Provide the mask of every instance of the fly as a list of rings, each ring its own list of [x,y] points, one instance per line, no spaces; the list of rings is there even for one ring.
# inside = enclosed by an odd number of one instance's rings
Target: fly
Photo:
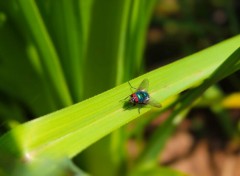
[[[129,102],[134,106],[137,105],[141,105],[139,106],[145,105],[149,104],[149,105],[159,108],[161,108],[161,104],[152,99],[147,91],[148,91],[149,84],[149,80],[148,79],[144,79],[141,83],[138,88],[134,88],[130,83],[131,82],[128,82],[130,86],[132,89],[136,89],[136,92],[132,93],[130,96]],[[139,108],[139,114],[140,112],[140,107]]]

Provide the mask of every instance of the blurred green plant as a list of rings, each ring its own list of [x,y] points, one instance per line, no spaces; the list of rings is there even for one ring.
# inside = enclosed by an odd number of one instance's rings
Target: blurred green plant
[[[205,79],[210,78],[201,86],[191,91],[172,105],[164,104],[164,110],[171,107],[178,107],[169,120],[159,128],[142,154],[132,167],[129,166],[129,157],[126,152],[125,145],[130,136],[129,132],[125,127],[117,129],[140,116],[149,116],[156,117],[160,112],[153,112],[148,108],[143,108],[140,115],[135,107],[124,111],[122,100],[130,93],[128,85],[122,83],[144,72],[142,58],[146,32],[154,5],[157,0],[148,0],[130,1],[126,0],[116,1],[99,1],[95,0],[83,1],[67,1],[63,0],[41,1],[25,1],[9,0],[11,1],[0,1],[0,94],[2,98],[0,102],[0,116],[2,120],[2,127],[12,128],[0,138],[0,175],[87,175],[69,160],[75,157],[75,162],[84,170],[94,175],[143,175],[147,173],[154,175],[163,174],[184,175],[173,170],[157,166],[157,156],[176,125],[176,121],[184,110],[210,86],[240,68],[239,60],[239,51],[240,35],[181,60],[143,75],[130,82],[134,85],[138,85],[145,77],[150,80],[150,94],[161,102],[195,85],[201,84]],[[140,131],[144,129],[144,125],[135,127]],[[211,76],[216,69],[220,69],[215,75]],[[40,117],[30,121],[31,117]],[[76,155],[85,150],[81,156]],[[101,140],[105,135],[113,133]],[[68,107],[61,110],[57,110],[67,106]],[[179,103],[184,105],[179,107]]]

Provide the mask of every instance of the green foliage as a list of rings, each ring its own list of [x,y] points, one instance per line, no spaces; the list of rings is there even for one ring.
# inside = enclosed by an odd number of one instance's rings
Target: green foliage
[[[132,85],[137,86],[145,77],[150,80],[149,94],[163,104],[163,109],[154,112],[148,107],[141,109],[141,114],[138,113],[137,107],[129,107],[130,105],[121,101],[131,93],[127,83],[120,84],[143,72],[142,58],[146,32],[155,0],[130,1],[126,0],[112,1],[64,1],[22,1],[12,0],[8,2],[0,1],[0,91],[4,98],[0,102],[0,114],[7,128],[13,128],[0,137],[0,175],[17,175],[37,175],[40,171],[46,175],[86,175],[69,160],[86,150],[84,157],[80,157],[81,165],[93,174],[104,175],[122,174],[143,175],[147,173],[167,175],[184,175],[175,171],[157,167],[157,156],[176,126],[175,122],[179,115],[190,108],[191,104],[209,87],[221,79],[240,69],[239,56],[240,35],[173,63],[157,69],[131,80]],[[169,119],[159,128],[132,168],[127,168],[127,158],[124,146],[130,135],[126,128],[118,129],[131,121],[141,116],[152,116],[153,118],[166,109],[174,106],[178,107]],[[175,104],[169,106],[163,102],[185,90],[198,85],[200,86],[179,99]],[[94,153],[88,152],[92,150],[90,146],[105,136],[112,133],[112,135],[95,144]],[[38,119],[29,120],[27,110]],[[109,153],[109,158],[102,156],[104,152]],[[144,125],[139,127],[140,131],[144,129]],[[50,164],[54,168],[46,168]]]

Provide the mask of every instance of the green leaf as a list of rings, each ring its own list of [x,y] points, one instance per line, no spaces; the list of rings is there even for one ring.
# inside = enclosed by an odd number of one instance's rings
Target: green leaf
[[[58,157],[65,156],[71,158],[101,138],[150,110],[150,108],[141,108],[141,114],[138,113],[137,107],[128,109],[124,108],[124,104],[121,100],[130,94],[128,82],[123,84],[103,93],[76,104],[18,126],[0,138],[0,150],[5,151],[5,155],[9,155],[13,157],[24,159],[31,160],[37,157],[46,156]],[[138,86],[144,78],[148,78],[150,82],[149,93],[157,100],[161,102],[172,96],[197,84],[210,77],[213,72],[239,47],[240,40],[240,36],[235,37],[178,61],[145,74],[131,81],[132,86]],[[240,68],[240,62],[228,69],[230,74]],[[224,51],[220,55],[218,51]]]
[[[165,144],[166,144],[166,140],[169,138],[173,131],[176,126],[181,120],[178,120],[179,117],[186,117],[186,112],[192,105],[196,99],[202,95],[204,91],[206,91],[209,87],[225,77],[240,69],[240,61],[239,63],[240,55],[240,48],[239,48],[231,54],[201,85],[196,88],[193,89],[186,94],[182,96],[176,104],[176,108],[174,110],[165,122],[156,129],[156,130],[149,141],[143,154],[140,158],[140,162],[138,164],[141,169],[144,165],[148,165],[152,163],[154,165],[157,161],[157,159]],[[184,112],[184,115],[180,114]]]
[[[7,166],[8,170],[7,172],[2,171],[4,172],[1,173],[1,168],[0,171],[0,175],[3,176],[10,176],[8,175],[15,176],[54,176],[52,175],[61,176],[67,176],[71,175],[78,176],[88,176],[90,175],[86,173],[81,170],[77,167],[75,165],[71,160],[65,157],[66,158],[42,157],[37,158],[39,159],[33,160],[20,160],[14,163],[14,167],[12,167],[12,163]],[[5,163],[9,162],[7,161],[5,160]],[[14,160],[10,161],[10,162],[14,162],[12,161]]]
[[[143,170],[139,170],[139,171],[132,174],[130,175],[133,176],[147,176],[145,175],[154,176],[187,176],[187,174],[182,173],[178,171],[176,171],[172,169],[165,167],[161,167],[155,166],[157,167],[146,169],[148,170],[141,171]]]
[[[34,115],[40,115],[45,114],[56,109],[57,102],[53,102],[53,95],[49,93],[48,86],[45,85],[43,80],[39,77],[38,73],[40,74],[41,70],[36,68],[33,63],[28,60],[30,55],[34,53],[34,50],[32,46],[28,45],[26,41],[21,38],[17,33],[13,28],[11,22],[7,20],[4,24],[0,29],[0,36],[1,40],[0,45],[0,55],[1,59],[0,70],[0,87],[1,91],[5,92],[6,96],[10,96],[15,98],[21,100],[21,102],[30,107]],[[30,53],[26,53],[26,48],[27,50]],[[41,106],[41,108],[38,107]]]
[[[33,40],[39,53],[42,66],[44,72],[43,78],[49,81],[51,93],[56,96],[56,101],[62,106],[66,106],[72,104],[72,99],[69,92],[63,72],[59,59],[58,55],[51,39],[44,24],[44,22],[39,11],[38,7],[34,1],[16,1],[19,6],[21,12],[29,30]]]
[[[92,13],[90,21],[90,30],[88,34],[88,41],[86,51],[86,61],[84,71],[84,75],[88,75],[84,79],[84,93],[87,98],[105,90],[116,85],[116,77],[117,77],[121,77],[123,70],[123,63],[126,35],[127,14],[129,13],[130,7],[130,2],[126,0],[120,1],[94,1],[92,8]],[[122,80],[119,78],[118,82],[119,84]],[[105,79],[107,74],[109,79]],[[97,28],[94,26],[98,26]]]
[[[45,22],[47,28],[51,37],[59,57],[64,73],[67,82],[72,96],[75,102],[82,100],[83,95],[83,79],[84,57],[83,53],[85,44],[84,41],[82,21],[83,21],[80,14],[81,9],[80,9],[80,1],[66,1],[64,0],[58,1],[50,1],[48,6],[45,8],[46,1],[39,1],[41,11],[43,15]]]

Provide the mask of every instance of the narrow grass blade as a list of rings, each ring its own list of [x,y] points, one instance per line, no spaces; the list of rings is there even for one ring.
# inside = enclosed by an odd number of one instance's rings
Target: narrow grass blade
[[[7,154],[17,157],[32,159],[41,156],[66,156],[71,158],[104,136],[124,125],[151,109],[143,107],[139,115],[137,108],[126,109],[121,100],[130,94],[128,82],[123,84],[103,93],[76,104],[55,112],[34,120],[18,126],[0,138],[0,149]],[[150,82],[149,93],[160,102],[208,78],[239,46],[240,40],[240,36],[236,36],[219,44],[176,62],[143,75],[131,81],[132,85],[138,85],[144,78],[148,78]],[[239,66],[239,64],[231,69],[236,71]],[[183,71],[183,68],[190,68]],[[218,53],[224,50],[221,54]]]
[[[84,58],[83,53],[85,44],[83,41],[83,32],[82,19],[80,15],[79,11],[81,11],[80,6],[80,1],[68,1],[63,0],[59,1],[50,1],[47,7],[45,4],[47,3],[44,1],[39,1],[39,2],[41,8],[39,8],[44,17],[45,23],[55,47],[59,57],[63,70],[67,82],[72,96],[74,100],[74,102],[78,102],[82,99],[83,95],[83,85],[82,81],[84,73],[82,72],[84,67],[83,60]]]
[[[196,99],[205,91],[211,86],[218,81],[238,70],[240,69],[240,48],[236,49],[231,55],[208,77],[203,83],[203,84],[196,88],[192,90],[187,94],[186,94],[180,98],[179,103],[179,104],[176,109],[169,117],[155,132],[150,140],[150,141],[143,154],[140,158],[140,161],[137,167],[141,168],[142,167],[146,165],[151,165],[149,164],[155,165],[157,161],[157,157],[163,148],[166,143],[166,141],[169,137],[173,131],[176,125],[176,123],[174,123],[175,119],[179,116],[182,111],[191,106]]]
[[[43,115],[56,109],[56,103],[53,102],[53,96],[49,92],[48,87],[44,85],[44,81],[39,77],[38,72],[29,60],[29,56],[27,52],[26,53],[27,47],[27,42],[22,40],[21,36],[18,35],[18,32],[14,31],[10,23],[12,22],[6,21],[4,25],[0,29],[0,36],[1,40],[0,45],[0,55],[1,59],[0,70],[0,91],[9,96],[14,97],[18,99],[30,109],[35,116]],[[29,89],[25,88],[29,86]],[[38,107],[41,106],[41,108]]]
[[[55,95],[57,102],[59,102],[62,106],[66,106],[72,104],[71,96],[66,83],[59,59],[53,44],[46,29],[36,4],[34,1],[17,1],[17,2],[25,20],[29,30],[31,32],[32,38],[35,43],[40,55],[42,65],[46,75],[43,76],[48,80],[51,85],[52,94]]]

